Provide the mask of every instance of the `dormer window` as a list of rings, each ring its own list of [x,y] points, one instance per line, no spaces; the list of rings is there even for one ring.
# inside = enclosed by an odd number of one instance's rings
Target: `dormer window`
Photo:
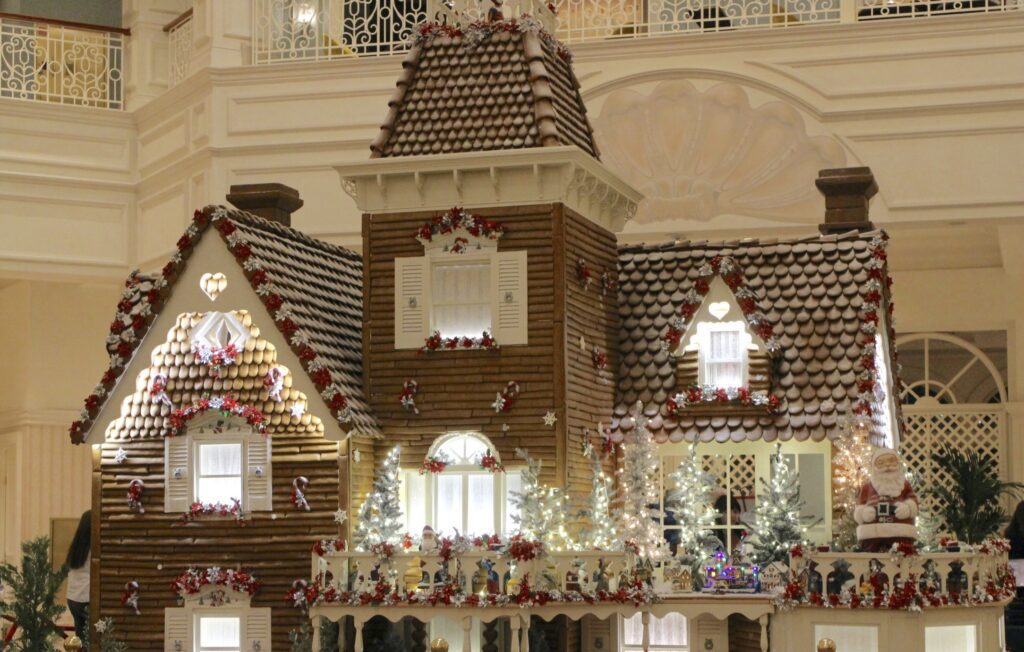
[[[751,347],[751,337],[746,331],[744,321],[731,321],[729,322],[705,322],[697,324],[697,332],[688,349],[693,348],[698,351],[698,384],[724,388],[736,388],[748,385],[748,351]]]

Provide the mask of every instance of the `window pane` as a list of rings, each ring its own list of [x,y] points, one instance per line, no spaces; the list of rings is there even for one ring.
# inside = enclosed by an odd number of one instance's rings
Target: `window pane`
[[[688,650],[688,642],[687,623],[685,617],[679,614],[671,613],[661,618],[651,618],[649,622],[650,649],[677,652],[683,652]],[[642,627],[641,614],[637,614],[624,620],[624,652],[639,652],[642,648]]]
[[[435,528],[438,534],[453,535],[455,529],[463,531],[462,476],[454,474],[437,474],[436,519]]]
[[[805,503],[800,514],[813,522],[825,518],[825,465],[824,455],[819,453],[813,454],[798,454],[798,464],[800,497]]]
[[[491,473],[485,474],[476,474],[468,476],[468,512],[466,516],[466,522],[465,533],[470,534],[489,534],[495,530],[494,509],[494,478]]]
[[[240,617],[221,617],[200,617],[199,645],[201,649],[214,648],[233,648],[238,649],[240,645]]]
[[[508,471],[506,474],[506,494],[505,498],[506,510],[506,515],[503,534],[507,534],[513,532],[517,529],[514,517],[519,516],[519,510],[515,507],[510,499],[513,493],[519,492],[522,487],[521,472],[517,471]]]
[[[237,443],[231,444],[200,444],[200,475],[241,475],[242,444]]]
[[[491,329],[491,305],[490,266],[489,262],[477,263],[434,265],[432,270],[433,288],[433,327],[445,336],[479,336],[483,331]]]
[[[402,473],[401,506],[405,521],[406,531],[415,534],[421,533],[423,528],[427,523],[426,476],[420,474],[416,471],[406,471]]]
[[[741,375],[742,368],[741,364],[733,362],[721,363],[723,362],[710,362],[707,366],[707,384],[717,387],[724,388],[736,388],[744,385]]]
[[[233,499],[242,499],[242,478],[238,477],[224,477],[198,478],[196,492],[196,500],[205,503],[222,503],[230,505]]]
[[[711,360],[736,360],[739,356],[739,332],[735,331],[713,331],[710,333],[711,355]]]

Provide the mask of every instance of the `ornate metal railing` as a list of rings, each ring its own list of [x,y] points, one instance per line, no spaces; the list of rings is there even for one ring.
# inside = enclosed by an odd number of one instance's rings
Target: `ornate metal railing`
[[[0,13],[0,98],[8,98],[113,109],[123,109],[123,42],[128,30],[51,20],[13,14]]]
[[[952,14],[1003,12],[1024,9],[1024,0],[553,0],[558,11],[556,32],[561,40],[571,43],[610,39],[636,38],[685,33],[709,33],[751,29],[775,29],[809,25],[900,18],[916,18]],[[279,0],[254,0],[253,61],[258,64],[389,54],[405,50],[413,27],[450,3],[456,13],[473,18],[484,14],[491,4],[475,0]],[[506,0],[502,9],[507,17],[527,11],[536,15],[547,11],[547,0]]]
[[[189,75],[192,53],[193,17],[193,10],[191,7],[165,26],[164,30],[168,35],[169,56],[168,85],[173,87]]]

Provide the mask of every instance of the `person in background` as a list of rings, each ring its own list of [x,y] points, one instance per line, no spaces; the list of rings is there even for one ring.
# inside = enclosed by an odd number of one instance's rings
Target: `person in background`
[[[1024,596],[1024,500],[1017,505],[1004,536],[1010,541],[1009,560],[1017,581],[1017,594],[1019,598]]]
[[[716,514],[716,525],[722,526],[727,524],[735,526],[741,523],[740,519],[742,511],[739,501],[735,498],[723,493],[715,500],[714,507]],[[730,555],[740,540],[740,529],[728,529],[720,527],[712,530],[713,535],[720,541],[726,554]],[[727,514],[727,504],[730,508]]]
[[[67,554],[66,563],[70,570],[67,579],[66,597],[68,608],[74,620],[76,634],[83,643],[83,650],[88,650],[89,630],[90,568],[91,532],[91,510],[87,510],[82,515]]]

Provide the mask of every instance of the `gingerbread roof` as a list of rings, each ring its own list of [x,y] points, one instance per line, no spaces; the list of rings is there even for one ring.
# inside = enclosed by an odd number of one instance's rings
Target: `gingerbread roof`
[[[312,381],[346,431],[358,434],[379,435],[379,426],[362,394],[362,259],[357,253],[309,237],[296,230],[240,210],[211,206],[200,211],[178,243],[178,251],[157,278],[134,273],[128,278],[107,342],[111,365],[92,394],[86,399],[81,418],[70,427],[73,442],[83,442],[112,391],[119,382],[153,322],[174,290],[175,282],[196,244],[214,228],[273,317],[273,322],[299,358]],[[229,387],[236,399],[254,401],[274,413],[280,413],[288,403],[269,405],[261,382],[276,357],[271,343],[254,336],[238,364],[227,368],[225,382],[212,380],[187,347],[187,337],[173,332],[153,352],[149,376],[160,372],[168,377],[168,395],[176,407],[186,407],[190,401]],[[117,436],[141,437],[167,434],[167,407],[149,395],[145,401],[133,399],[121,416],[143,417],[117,427]],[[202,315],[188,313],[177,316],[178,328],[186,328]],[[307,414],[290,425],[307,427],[311,422]],[[247,326],[269,328],[271,323],[254,325],[246,313]],[[253,378],[261,373],[259,385]]]
[[[385,121],[371,147],[373,158],[575,145],[597,159],[598,153],[567,50],[530,18],[510,21],[475,23],[465,28],[429,23],[420,27],[417,41],[402,64],[402,72]]]
[[[873,391],[885,379],[877,378],[866,332],[874,340],[874,328],[889,307],[884,233],[876,232],[811,237],[792,241],[681,242],[620,248],[619,258],[620,365],[612,434],[619,440],[635,427],[630,413],[637,401],[642,401],[650,430],[659,441],[819,440],[832,435],[845,413],[878,414]],[[772,380],[773,394],[782,400],[778,411],[731,410],[729,405],[708,411],[705,406],[671,412],[665,404],[684,388],[676,386],[676,363],[662,339],[689,300],[699,279],[706,279],[713,264],[728,258],[737,268],[757,310],[778,346]],[[889,369],[897,369],[891,357]]]

